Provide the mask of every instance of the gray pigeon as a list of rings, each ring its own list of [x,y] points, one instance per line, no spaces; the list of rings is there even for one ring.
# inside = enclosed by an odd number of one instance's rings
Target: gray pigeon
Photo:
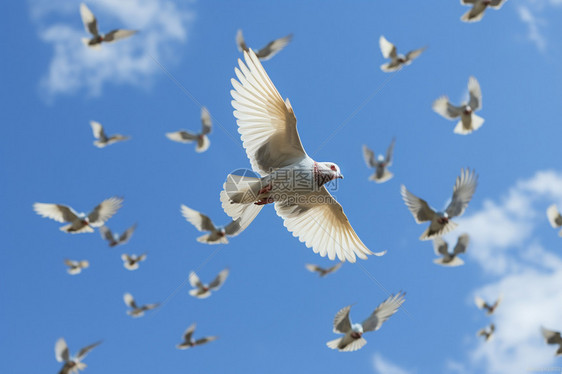
[[[561,333],[556,331],[549,330],[543,327],[541,327],[541,331],[544,338],[547,344],[552,345],[558,345],[558,350],[557,350],[555,355],[558,356],[562,356],[562,340]]]
[[[390,59],[390,62],[381,65],[381,70],[385,72],[391,72],[399,70],[403,66],[411,64],[413,60],[419,56],[427,47],[423,47],[419,49],[413,50],[404,55],[397,54],[397,50],[395,45],[388,41],[385,37],[381,35],[379,39],[379,44],[381,52],[384,58]]]
[[[351,305],[341,309],[336,315],[333,322],[333,333],[346,334],[342,337],[326,343],[329,348],[348,352],[355,351],[363,347],[368,342],[361,336],[366,332],[378,330],[386,320],[398,310],[405,300],[403,292],[389,297],[375,309],[373,313],[365,320],[361,323],[352,324],[349,315]]]
[[[507,0],[461,0],[461,4],[466,5],[472,5],[472,8],[461,17],[462,22],[476,22],[481,20],[484,15],[485,10],[489,7],[491,7],[497,10],[501,8],[502,6]]]
[[[82,270],[89,267],[89,261],[85,260],[79,261],[77,261],[66,259],[65,258],[64,263],[68,266],[67,270],[68,274],[75,275],[81,273]]]
[[[486,342],[490,340],[492,338],[495,331],[495,325],[492,323],[489,327],[485,328],[482,329],[477,332],[477,336],[484,336],[484,338]]]
[[[55,357],[58,362],[65,363],[59,372],[59,374],[76,374],[80,371],[84,370],[88,366],[84,363],[82,361],[92,349],[102,343],[99,341],[83,348],[76,355],[71,357],[69,351],[67,344],[64,338],[60,337],[57,341],[55,345]]]
[[[547,217],[552,227],[556,229],[562,227],[562,216],[559,211],[556,204],[553,204],[548,207],[547,212]],[[559,236],[562,236],[562,230],[559,231]]]
[[[93,143],[97,148],[103,148],[114,143],[128,140],[131,137],[117,134],[111,136],[107,136],[102,125],[98,122],[94,121],[90,121],[91,126],[93,134],[96,139]]]
[[[324,277],[327,275],[337,271],[342,265],[344,263],[340,262],[333,266],[328,268],[324,268],[314,264],[305,264],[306,269],[310,271],[311,272],[317,272],[320,277]]]
[[[208,231],[209,233],[197,238],[198,242],[209,244],[228,244],[227,236],[236,236],[245,229],[239,225],[240,219],[234,220],[224,227],[216,227],[209,217],[182,204],[181,209],[182,214],[186,220],[196,227],[196,229],[202,232]]]
[[[183,350],[207,343],[215,340],[219,337],[213,336],[201,338],[195,341],[192,337],[196,327],[195,323],[190,326],[187,329],[184,333],[183,338],[184,341],[176,345],[176,348]]]
[[[203,284],[200,279],[195,272],[192,271],[189,276],[189,281],[193,289],[189,291],[189,294],[194,297],[202,299],[207,298],[211,295],[211,291],[218,291],[223,284],[226,280],[229,274],[229,269],[227,268],[222,270],[210,284]]]
[[[122,254],[122,256],[121,257],[124,263],[124,267],[128,270],[134,270],[138,269],[139,265],[139,263],[145,260],[146,258],[146,253],[144,253],[138,256],[134,254],[131,255],[127,254]]]
[[[500,304],[502,300],[502,296],[500,295],[496,301],[491,305],[486,302],[481,298],[477,296],[475,298],[475,303],[479,309],[483,309],[487,311],[486,315],[492,315]]]
[[[428,205],[426,201],[414,195],[402,184],[401,192],[404,202],[414,217],[417,224],[430,220],[430,225],[424,233],[420,236],[420,240],[428,240],[438,236],[442,236],[456,228],[457,224],[451,220],[451,218],[462,215],[471,199],[475,191],[477,184],[477,176],[474,171],[461,169],[461,175],[457,177],[453,192],[452,199],[444,211],[436,211]]]
[[[137,305],[133,297],[130,293],[125,293],[124,296],[124,300],[125,304],[131,308],[131,309],[127,311],[127,314],[135,318],[140,317],[144,315],[145,311],[151,310],[157,308],[159,305],[159,303],[149,304],[144,305],[140,306]]]
[[[453,119],[461,117],[459,121],[454,129],[454,133],[464,135],[470,134],[472,132],[479,129],[484,124],[484,118],[477,116],[474,112],[482,108],[482,96],[480,86],[476,78],[470,76],[468,83],[469,99],[468,103],[464,103],[457,107],[451,104],[447,96],[443,96],[434,101],[433,106],[433,110],[445,118],[453,120]]]
[[[368,146],[363,145],[363,153],[365,161],[368,167],[375,168],[375,173],[369,177],[369,180],[373,180],[377,183],[381,183],[385,182],[389,180],[393,177],[393,173],[388,170],[388,167],[392,165],[392,161],[393,151],[395,143],[395,139],[393,139],[386,152],[386,156],[380,155],[375,160],[375,155],[373,151],[367,147]]]
[[[110,248],[119,245],[124,244],[129,241],[136,228],[137,224],[135,223],[124,232],[120,235],[114,233],[106,226],[101,226],[99,229],[102,238],[108,241]]]
[[[116,29],[111,31],[104,35],[101,35],[98,30],[97,20],[88,7],[84,3],[80,3],[80,12],[83,24],[87,32],[88,32],[93,36],[90,38],[82,38],[82,42],[87,46],[91,48],[99,48],[102,42],[113,42],[117,40],[127,38],[138,32],[135,30]]]
[[[87,216],[83,213],[78,213],[68,206],[58,204],[38,203],[33,204],[34,211],[41,216],[52,219],[58,222],[67,222],[70,224],[60,227],[60,230],[69,233],[89,233],[94,231],[93,227],[100,227],[120,209],[123,201],[123,198],[112,197],[105,200],[97,206]]]
[[[459,266],[464,264],[463,260],[459,258],[459,255],[465,252],[470,240],[469,235],[465,233],[459,236],[455,247],[452,254],[448,250],[448,244],[440,237],[436,237],[433,239],[433,243],[435,254],[441,257],[434,260],[434,263],[445,266],[454,267]]]
[[[210,145],[210,141],[207,135],[211,133],[212,127],[212,123],[210,115],[208,111],[205,107],[202,107],[201,112],[201,116],[202,128],[201,133],[196,134],[183,130],[175,132],[166,133],[166,136],[171,140],[176,142],[185,143],[197,142],[196,148],[196,152],[200,153],[206,151]]]
[[[287,36],[274,40],[269,43],[264,47],[256,52],[256,56],[261,60],[269,60],[275,55],[283,49],[291,42],[293,35],[289,34]],[[236,41],[238,48],[240,52],[248,51],[249,49],[244,40],[243,34],[241,29],[238,29],[236,37]]]

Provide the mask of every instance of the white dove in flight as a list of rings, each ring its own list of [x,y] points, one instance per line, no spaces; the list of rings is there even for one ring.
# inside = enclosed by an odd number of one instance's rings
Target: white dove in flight
[[[88,366],[84,363],[82,361],[92,349],[102,343],[99,341],[83,348],[74,356],[71,357],[69,351],[67,344],[64,338],[60,337],[57,341],[55,345],[55,357],[58,362],[65,363],[59,372],[59,374],[76,374],[80,371],[84,370]]]
[[[343,263],[341,262],[335,265],[328,268],[324,268],[314,264],[305,264],[305,268],[311,272],[315,272],[318,273],[319,277],[324,277],[329,274],[336,272],[341,267]]]
[[[475,298],[475,303],[479,309],[483,309],[487,311],[485,315],[492,315],[500,304],[502,300],[502,296],[500,295],[496,301],[491,305],[486,302],[481,298],[477,296]]]
[[[147,256],[146,253],[144,253],[138,256],[134,254],[128,255],[130,254],[122,254],[121,258],[123,261],[123,265],[126,269],[131,271],[135,270],[139,268],[139,263],[145,260]]]
[[[270,59],[279,52],[283,49],[291,42],[293,36],[294,35],[290,34],[286,36],[269,42],[265,47],[255,52],[258,59],[265,61]],[[241,28],[236,33],[236,43],[239,51],[241,52],[250,50],[249,49],[245,42]]]
[[[68,259],[64,259],[64,263],[68,268],[67,270],[68,274],[73,275],[79,274],[84,269],[88,268],[89,266],[89,261],[85,260],[77,261]]]
[[[239,68],[234,69],[238,80],[232,79],[232,103],[242,141],[253,170],[261,175],[261,179],[230,174],[221,193],[221,202],[226,214],[235,219],[241,219],[240,223],[244,228],[251,222],[265,204],[274,203],[277,214],[284,219],[285,227],[315,252],[332,260],[337,257],[342,261],[355,262],[356,258],[366,259],[369,254],[382,255],[386,252],[373,253],[366,247],[356,234],[343,211],[342,207],[330,194],[323,184],[343,177],[338,166],[331,162],[317,162],[307,155],[302,145],[297,131],[295,114],[289,100],[284,101],[267,74],[254,52],[244,52],[245,64],[239,59]]]
[[[114,233],[106,226],[101,226],[99,229],[101,235],[103,239],[107,240],[110,247],[115,247],[113,246],[121,245],[127,243],[130,239],[136,228],[137,224],[135,223],[120,235]]]
[[[156,308],[160,305],[159,303],[149,304],[138,306],[132,295],[129,293],[125,293],[123,299],[126,305],[132,309],[127,310],[127,314],[135,318],[140,317],[144,315],[145,311],[151,310]]]
[[[461,0],[461,4],[466,5],[472,5],[472,8],[461,17],[462,22],[476,22],[481,20],[484,15],[485,10],[489,7],[491,7],[497,10],[501,8],[502,6],[507,0]]]
[[[352,324],[349,315],[351,305],[344,308],[337,312],[333,322],[333,333],[346,334],[342,337],[325,343],[329,348],[347,352],[355,351],[363,347],[368,342],[361,336],[366,332],[375,331],[381,328],[382,324],[392,316],[401,306],[405,302],[404,293],[399,293],[389,297],[375,309],[369,317],[361,323]]]
[[[462,215],[471,199],[475,191],[477,184],[477,176],[474,171],[461,169],[461,174],[457,179],[453,191],[452,199],[444,211],[436,211],[430,207],[426,201],[414,195],[402,184],[401,192],[404,202],[414,217],[416,223],[421,223],[426,221],[430,221],[430,225],[424,233],[420,236],[420,240],[427,240],[444,235],[457,227],[457,224],[451,220],[451,218]]]
[[[202,107],[201,112],[201,116],[202,128],[200,133],[196,134],[183,130],[175,132],[166,133],[166,136],[171,140],[176,142],[185,143],[190,143],[196,141],[196,152],[201,153],[207,150],[210,145],[210,141],[207,135],[211,133],[212,129],[212,123],[210,115],[208,111],[205,107]]]
[[[117,134],[111,136],[107,136],[102,125],[98,122],[94,121],[90,121],[91,126],[93,134],[96,139],[93,143],[97,148],[103,148],[114,143],[128,140],[131,137]]]
[[[399,70],[403,66],[411,64],[413,60],[419,56],[428,47],[422,47],[422,48],[410,51],[405,55],[401,55],[397,53],[397,50],[395,45],[388,41],[385,37],[381,35],[379,39],[379,46],[382,54],[384,58],[390,59],[390,62],[381,65],[381,70],[385,72],[391,72]]]
[[[375,155],[373,151],[367,147],[368,146],[363,145],[363,153],[365,161],[368,167],[375,168],[375,173],[369,177],[369,180],[373,180],[377,183],[383,183],[389,180],[393,177],[393,173],[388,170],[388,167],[392,165],[392,160],[394,147],[395,143],[395,139],[393,139],[386,152],[386,156],[380,155],[375,160]]]
[[[460,117],[460,119],[454,129],[454,133],[463,135],[467,135],[480,128],[484,124],[484,119],[475,114],[474,112],[482,108],[482,95],[479,83],[474,77],[470,77],[468,83],[469,101],[457,107],[451,104],[447,96],[443,96],[434,101],[432,108],[435,112],[448,119],[454,119]]]
[[[241,219],[232,220],[229,224],[223,227],[216,227],[209,217],[182,204],[181,207],[181,212],[185,219],[193,225],[198,230],[202,232],[208,231],[209,233],[196,238],[198,242],[209,244],[228,244],[228,240],[227,237],[235,236],[241,233],[247,226],[240,225]]]
[[[194,288],[188,292],[192,296],[200,299],[207,298],[211,295],[211,291],[218,291],[223,284],[226,280],[229,274],[229,269],[227,268],[220,272],[212,282],[208,284],[203,284],[200,279],[195,272],[192,271],[189,276],[190,285]]]
[[[196,327],[195,323],[190,326],[187,329],[184,333],[183,338],[183,342],[176,345],[176,348],[183,350],[211,342],[217,339],[217,336],[211,336],[198,339],[194,340],[192,336]]]
[[[477,333],[477,336],[483,336],[485,341],[487,342],[488,341],[493,337],[495,330],[495,324],[492,323],[490,326],[479,330]]]
[[[80,5],[80,12],[83,24],[87,32],[88,32],[93,36],[90,38],[82,38],[83,43],[90,48],[94,48],[96,49],[100,47],[102,42],[113,42],[117,40],[127,38],[138,32],[135,30],[116,29],[109,32],[104,35],[101,35],[98,30],[97,20],[86,4],[82,3]]]
[[[459,236],[456,244],[452,254],[448,250],[448,243],[444,241],[441,237],[435,237],[433,240],[433,244],[435,255],[442,256],[434,260],[434,263],[444,266],[454,267],[459,266],[464,264],[464,262],[459,256],[460,254],[465,253],[468,246],[470,240],[469,235],[465,233]]]
[[[552,345],[558,345],[558,349],[555,354],[557,356],[562,356],[562,337],[560,332],[549,330],[543,327],[541,327],[541,332],[547,344]]]
[[[49,218],[61,223],[66,222],[70,224],[60,227],[60,230],[69,233],[89,233],[94,231],[93,227],[100,227],[120,209],[124,199],[113,197],[105,200],[97,206],[87,215],[75,212],[72,208],[64,205],[44,203],[34,203],[33,206],[35,212],[43,217]]]

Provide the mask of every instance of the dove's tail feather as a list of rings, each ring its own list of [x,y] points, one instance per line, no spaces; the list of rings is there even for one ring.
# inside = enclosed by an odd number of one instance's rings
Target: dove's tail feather
[[[228,240],[226,236],[220,237],[214,240],[210,239],[212,233],[211,233],[200,236],[196,240],[199,242],[209,244],[228,244]]]
[[[385,170],[383,174],[380,178],[377,178],[375,173],[372,176],[372,180],[373,180],[377,183],[383,183],[389,180],[394,177],[393,173],[387,170]]]
[[[439,237],[444,235],[455,229],[458,225],[458,224],[452,221],[449,221],[448,223],[439,230],[435,231],[431,224],[424,232],[420,237],[419,239],[423,241],[426,240],[430,240],[436,237]]]
[[[258,198],[259,193],[262,186],[261,179],[254,177],[229,174],[223,186],[225,192],[230,203],[241,204],[246,204],[255,202]],[[234,219],[239,218],[230,216]],[[222,202],[222,195],[221,200]],[[224,202],[223,207],[224,209]]]
[[[454,129],[454,133],[458,134],[465,135],[469,134],[476,130],[477,130],[482,126],[484,122],[483,118],[473,113],[471,116],[470,126],[471,127],[467,128],[463,125],[463,123],[462,119],[458,122]]]
[[[211,292],[207,291],[202,293],[201,294],[199,289],[191,289],[193,290],[189,290],[189,294],[194,297],[202,299],[207,298],[211,295]]]
[[[139,266],[138,262],[136,262],[132,264],[128,262],[124,264],[124,267],[128,270],[135,270],[139,268]]]
[[[453,267],[460,266],[464,264],[464,261],[458,257],[456,257],[452,260],[448,262],[445,262],[445,260],[442,256],[441,258],[438,258],[433,261],[436,264],[449,267]]]
[[[461,21],[466,22],[475,22],[479,21],[483,18],[484,14],[484,11],[481,12],[475,15],[472,10],[467,11],[461,18]]]
[[[209,148],[210,144],[210,141],[207,135],[202,135],[197,141],[196,152],[201,153],[205,151]]]
[[[400,65],[396,65],[391,62],[381,65],[380,67],[383,72],[393,72],[399,69],[400,67]]]
[[[333,340],[326,343],[327,346],[332,349],[338,349],[339,351],[350,352],[358,350],[364,346],[368,342],[364,338],[360,338],[356,340],[354,339],[350,342],[344,337]]]

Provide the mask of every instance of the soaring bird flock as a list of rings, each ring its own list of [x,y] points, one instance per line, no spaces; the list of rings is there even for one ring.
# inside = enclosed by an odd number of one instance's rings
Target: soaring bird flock
[[[208,216],[184,205],[180,208],[182,216],[197,229],[205,234],[196,238],[198,242],[209,244],[228,244],[228,238],[241,234],[257,216],[264,206],[272,204],[289,232],[319,255],[340,262],[329,268],[307,263],[306,269],[323,277],[336,272],[345,261],[355,262],[357,257],[366,260],[368,255],[383,256],[387,251],[373,252],[361,241],[340,205],[327,190],[326,184],[344,176],[335,162],[317,162],[307,154],[298,134],[296,116],[289,99],[283,99],[260,62],[271,58],[292,42],[291,34],[271,42],[256,52],[247,46],[241,30],[237,30],[236,41],[238,49],[243,53],[244,61],[239,59],[232,83],[232,104],[242,142],[254,174],[228,174],[220,195],[221,205],[231,221],[223,226],[216,226]],[[442,236],[457,228],[452,218],[463,215],[476,190],[478,177],[474,170],[462,169],[454,185],[451,199],[444,211],[437,211],[402,185],[401,194],[416,223],[430,223],[419,240],[432,240],[436,258],[433,262],[441,266],[454,267],[463,265],[462,255],[466,252],[470,241],[468,234],[461,234],[451,253]],[[121,234],[113,233],[105,224],[121,207],[124,199],[112,196],[98,204],[89,214],[78,213],[70,207],[62,204],[34,203],[33,208],[38,215],[66,224],[59,229],[67,234],[92,233],[98,227],[101,237],[112,247],[127,244],[138,225],[134,224]],[[326,343],[328,348],[349,352],[362,348],[368,342],[362,337],[365,332],[378,330],[405,303],[405,293],[400,292],[389,296],[361,323],[352,323],[349,315],[351,306],[344,307],[335,314],[332,332],[344,335]],[[447,119],[459,119],[454,129],[455,134],[468,135],[482,127],[485,120],[474,113],[482,108],[482,91],[476,78],[470,77],[468,81],[469,101],[457,107],[444,95],[433,102],[433,110]],[[86,4],[80,4],[80,12],[85,29],[92,37],[82,39],[86,47],[99,49],[103,44],[130,37],[138,31],[117,29],[102,35],[98,30],[97,20]],[[199,133],[182,130],[164,134],[172,141],[183,143],[195,142],[195,152],[206,152],[211,146],[212,117],[206,107],[201,107],[201,129]],[[385,155],[378,156],[364,144],[362,151],[367,167],[375,169],[369,180],[379,183],[388,182],[395,175],[390,171],[396,139],[392,139]],[[425,51],[425,47],[413,50],[404,55],[398,54],[396,46],[380,35],[379,44],[382,56],[390,60],[379,67],[385,72],[397,71],[410,64]],[[87,367],[82,361],[101,341],[87,346],[71,357],[65,340],[61,338],[55,343],[55,358],[63,364],[60,373],[76,373]],[[200,299],[208,298],[223,285],[229,274],[229,269],[224,269],[208,284],[203,283],[195,272],[189,273],[190,295]],[[480,21],[488,7],[499,9],[506,0],[461,0],[461,4],[473,6],[460,20],[466,22]],[[96,146],[102,148],[131,138],[120,134],[108,136],[100,122],[90,121]],[[159,303],[139,305],[127,291],[123,297],[127,314],[136,318],[158,307]],[[183,341],[175,346],[180,350],[212,342],[216,336],[193,339],[195,322],[183,334]],[[145,253],[139,255],[123,253],[121,257],[125,269],[135,271],[147,257]],[[90,266],[89,261],[64,259],[68,274],[77,275]],[[556,355],[562,355],[561,333],[541,328],[546,343],[559,345]],[[553,228],[562,228],[562,216],[553,204],[547,211],[547,216]],[[500,304],[501,296],[491,305],[477,296],[474,303],[489,315],[493,314]],[[492,338],[496,327],[493,323],[476,333],[487,341]]]

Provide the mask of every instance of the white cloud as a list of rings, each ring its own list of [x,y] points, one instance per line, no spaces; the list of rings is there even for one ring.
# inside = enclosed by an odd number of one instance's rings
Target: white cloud
[[[63,93],[73,93],[83,89],[92,95],[100,95],[105,84],[129,84],[139,86],[147,86],[152,75],[159,71],[158,65],[153,61],[152,57],[163,63],[173,62],[173,55],[171,49],[175,44],[182,44],[187,41],[188,29],[194,18],[194,13],[184,6],[180,6],[168,0],[99,0],[87,2],[89,7],[96,16],[101,33],[107,32],[115,28],[124,28],[140,30],[138,34],[125,40],[103,46],[98,50],[89,49],[82,44],[81,38],[88,36],[81,22],[78,4],[53,0],[32,0],[31,5],[31,16],[38,26],[40,39],[53,46],[53,56],[46,74],[41,81],[41,86],[49,97]]]
[[[374,369],[377,374],[412,374],[412,372],[404,369],[389,361],[383,358],[379,353],[375,353],[373,360]]]
[[[526,24],[528,29],[527,36],[528,39],[535,44],[535,46],[541,51],[545,51],[547,44],[545,36],[541,33],[541,25],[544,25],[545,23],[542,19],[538,18],[528,7],[520,5],[517,9],[521,21]]]

